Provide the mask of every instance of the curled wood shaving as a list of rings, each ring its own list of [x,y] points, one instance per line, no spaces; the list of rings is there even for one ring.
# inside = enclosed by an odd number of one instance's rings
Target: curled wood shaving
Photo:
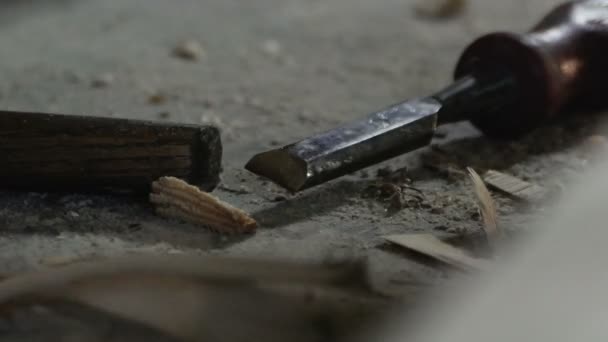
[[[491,196],[491,195],[484,182],[477,172],[468,166],[467,170],[474,186],[474,190],[484,225],[484,231],[490,243],[494,243],[500,236],[500,232],[498,226],[498,217],[495,203]]]
[[[228,204],[205,192],[175,177],[163,177],[152,183],[152,192],[150,195],[150,200],[156,207],[156,212],[161,216],[183,220],[195,224],[206,226],[215,231],[222,233],[236,233],[253,232],[257,227],[257,222],[245,212]]]

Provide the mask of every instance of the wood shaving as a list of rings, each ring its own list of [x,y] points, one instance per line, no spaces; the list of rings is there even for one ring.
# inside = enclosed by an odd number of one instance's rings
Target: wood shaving
[[[483,179],[486,184],[491,188],[498,190],[516,199],[528,202],[537,202],[547,197],[549,193],[547,189],[541,186],[527,182],[513,176],[492,170],[489,170],[484,174]]]
[[[420,253],[464,271],[475,271],[484,270],[489,267],[489,260],[475,258],[469,255],[464,251],[460,249],[442,241],[433,235],[427,234],[401,234],[397,235],[384,236],[384,239],[400,246],[414,251]]]
[[[474,186],[474,190],[484,225],[484,231],[490,244],[494,244],[500,236],[500,232],[498,226],[498,217],[495,203],[491,196],[491,195],[484,182],[477,172],[468,166],[467,170]]]
[[[175,177],[163,177],[152,183],[152,192],[150,195],[150,200],[156,207],[156,212],[161,216],[183,220],[195,224],[205,226],[220,233],[246,233],[255,231],[257,227],[257,222],[243,211],[230,205],[203,191]]]

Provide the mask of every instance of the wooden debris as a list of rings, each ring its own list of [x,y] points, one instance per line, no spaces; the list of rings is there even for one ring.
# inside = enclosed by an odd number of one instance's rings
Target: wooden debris
[[[368,284],[365,264],[358,262],[340,262],[324,264],[189,255],[127,257],[75,264],[15,275],[0,283],[0,317],[3,335],[19,341],[42,340],[67,340],[100,341],[243,341],[250,339],[268,341],[311,341],[326,340],[324,333],[331,336],[352,333],[352,326],[378,316],[377,310],[384,310],[386,303],[375,296]],[[133,325],[154,330],[157,334],[144,334],[127,328]],[[160,334],[171,338],[167,339],[158,338]],[[101,314],[111,316],[109,322]]]
[[[222,233],[246,233],[255,231],[257,225],[256,221],[243,211],[230,205],[203,191],[175,177],[163,177],[152,183],[152,192],[150,195],[150,200],[156,207],[156,212],[160,215],[166,217],[180,219],[191,223],[205,226],[215,231]]]
[[[425,255],[449,265],[465,271],[475,271],[484,270],[489,267],[489,261],[484,259],[475,258],[469,255],[464,251],[460,249],[442,241],[433,235],[429,234],[402,234],[386,236],[383,238],[392,243]]]
[[[527,182],[513,176],[493,170],[489,170],[484,174],[483,179],[486,184],[491,188],[504,193],[516,199],[528,202],[537,202],[547,197],[549,191],[545,188],[541,186]]]
[[[457,15],[461,14],[466,6],[466,0],[421,0],[414,8],[417,15],[427,18],[434,19],[445,19],[457,16]]]
[[[474,186],[474,190],[484,225],[484,231],[491,245],[500,237],[500,232],[498,226],[498,217],[495,203],[491,196],[491,195],[480,176],[472,168],[468,167],[467,170]]]
[[[182,42],[176,46],[173,50],[173,55],[177,57],[185,60],[194,61],[200,60],[201,58],[205,56],[205,51],[202,45],[198,41],[192,40],[188,40],[183,42]]]

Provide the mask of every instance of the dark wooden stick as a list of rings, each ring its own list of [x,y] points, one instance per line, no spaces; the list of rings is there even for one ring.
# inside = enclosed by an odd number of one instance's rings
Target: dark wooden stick
[[[221,168],[222,146],[218,129],[212,126],[201,126],[110,118],[4,111],[0,111],[0,187],[14,189],[77,191],[93,191],[107,189],[144,191],[149,189],[151,182],[162,176],[175,176],[197,185],[206,190],[211,190],[218,184]]]

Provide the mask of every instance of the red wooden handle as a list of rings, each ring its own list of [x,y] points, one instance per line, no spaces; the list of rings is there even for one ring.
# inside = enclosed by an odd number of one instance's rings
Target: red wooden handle
[[[505,68],[517,80],[518,100],[512,105],[506,107],[495,113],[476,113],[471,121],[489,136],[506,137],[516,136],[534,129],[545,121],[565,112],[575,112],[608,108],[608,0],[588,0],[586,1],[571,1],[556,8],[528,33],[523,35],[508,33],[494,33],[483,36],[471,44],[463,53],[457,65],[455,73],[456,78],[481,72],[485,69]]]

